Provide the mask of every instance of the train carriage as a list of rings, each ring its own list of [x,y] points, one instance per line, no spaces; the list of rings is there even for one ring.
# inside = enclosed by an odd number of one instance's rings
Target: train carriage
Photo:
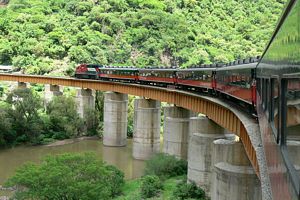
[[[267,175],[270,181],[272,196],[274,200],[291,199],[299,199],[300,193],[300,178],[299,174],[300,164],[300,97],[300,37],[300,0],[290,0],[267,47],[263,56],[257,67],[256,73],[257,85],[257,110],[259,118],[259,122],[267,163]]]
[[[176,77],[176,68],[146,68],[142,69],[139,69],[139,74],[138,79],[140,83],[145,84],[150,84],[162,86],[166,86],[168,85],[175,84],[177,80]]]
[[[257,59],[251,58],[253,59],[242,60],[231,63],[235,65],[221,67],[216,69],[216,76],[215,74],[216,82],[216,86],[215,90],[219,93],[226,95],[239,100],[249,105],[255,106],[256,102],[256,93],[255,70],[257,63]]]
[[[107,80],[123,81],[130,82],[134,82],[138,80],[138,70],[137,68],[125,67],[119,67],[105,66],[99,70],[99,75],[100,79]]]
[[[203,91],[211,91],[214,89],[215,85],[214,77],[216,66],[214,65],[203,65],[205,66],[191,68],[178,70],[176,73],[177,79],[177,87],[182,88],[193,89]]]

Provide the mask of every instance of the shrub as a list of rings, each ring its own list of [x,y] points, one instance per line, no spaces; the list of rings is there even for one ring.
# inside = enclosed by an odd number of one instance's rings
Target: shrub
[[[64,154],[56,156],[48,156],[42,161],[40,165],[31,163],[27,163],[17,170],[15,175],[8,180],[5,185],[8,187],[16,186],[17,190],[15,194],[17,199],[38,199],[42,200],[51,199],[74,199],[89,200],[112,199],[121,192],[121,189],[124,184],[124,173],[112,166],[108,165],[101,161],[93,154],[89,153],[84,154]]]
[[[182,200],[185,199],[189,199],[189,198],[201,200],[206,200],[206,198],[204,190],[198,187],[194,182],[190,183],[187,183],[185,178],[184,180],[178,183],[175,190],[174,190],[173,194],[174,198]]]
[[[154,155],[151,159],[146,162],[145,173],[147,175],[156,175],[162,179],[163,179],[176,176],[183,175],[187,174],[187,161],[182,160],[178,159],[174,156],[169,155],[161,153]]]
[[[158,176],[154,175],[147,175],[142,178],[141,189],[141,196],[144,198],[149,198],[153,197],[158,196],[158,195],[162,188],[162,184]]]

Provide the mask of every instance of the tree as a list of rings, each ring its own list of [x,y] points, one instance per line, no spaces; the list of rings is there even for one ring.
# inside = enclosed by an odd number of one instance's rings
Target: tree
[[[73,98],[64,96],[57,96],[52,99],[52,101],[48,104],[47,109],[47,114],[49,115],[50,121],[50,131],[51,131],[53,135],[51,136],[55,139],[61,139],[70,138],[76,136],[78,136],[81,131],[83,126],[83,122],[79,115],[78,115],[76,107],[77,107],[75,102]]]
[[[10,105],[4,104],[6,103],[1,103],[0,106],[0,147],[7,146],[5,145],[11,144],[15,141],[16,137],[16,135],[14,131],[12,129],[12,125],[13,121],[8,114],[7,111]]]
[[[99,160],[97,158],[94,154],[88,153],[82,154],[64,154],[56,156],[48,156],[42,160],[40,165],[29,163],[25,164],[17,170],[15,175],[10,178],[5,185],[10,187],[15,186],[18,188],[14,198],[21,199],[34,199],[47,200],[51,199],[62,200],[90,200],[111,199],[120,194],[122,186],[124,185],[124,174],[114,166],[110,166]]]
[[[7,114],[13,121],[12,125],[12,129],[16,132],[18,137],[16,142],[30,142],[35,144],[39,143],[39,136],[43,131],[43,123],[39,115],[39,111],[42,107],[41,101],[38,95],[31,90],[27,88],[23,89],[16,89],[11,92],[8,96],[6,100],[12,107],[8,108]]]

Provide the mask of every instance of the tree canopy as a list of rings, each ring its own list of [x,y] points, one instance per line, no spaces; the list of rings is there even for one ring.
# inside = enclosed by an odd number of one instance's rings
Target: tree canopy
[[[261,54],[271,35],[286,0],[235,0],[231,1],[223,0],[212,1],[208,0],[197,1],[192,0],[61,0],[11,0],[8,6],[0,9],[0,64],[12,64],[18,69],[24,68],[27,73],[44,74],[49,72],[63,74],[71,73],[76,63],[93,63],[143,66],[156,65],[168,66],[172,65],[184,67],[203,63],[226,62],[238,59]]]
[[[17,186],[17,190],[15,198],[20,199],[35,199],[46,200],[50,199],[65,200],[90,200],[111,199],[120,194],[121,188],[124,184],[124,174],[114,166],[108,165],[97,159],[95,155],[91,153],[87,153],[83,154],[64,154],[56,156],[49,156],[44,159],[40,165],[31,163],[28,163],[19,168],[14,176],[9,179],[6,184],[8,186]]]

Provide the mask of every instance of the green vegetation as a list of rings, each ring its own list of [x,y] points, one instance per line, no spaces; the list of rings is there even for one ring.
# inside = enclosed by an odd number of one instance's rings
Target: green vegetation
[[[63,139],[68,138],[71,136],[78,136],[82,130],[80,130],[83,126],[83,121],[79,116],[77,113],[76,106],[74,99],[74,98],[70,97],[60,96],[55,96],[52,100],[47,107],[47,112],[49,119],[49,125],[48,130],[50,135],[49,136],[53,137],[55,139]]]
[[[32,199],[63,199],[68,200],[75,199],[105,199],[128,200],[153,199],[154,200],[172,200],[191,199],[206,200],[205,194],[203,190],[199,188],[193,183],[187,184],[186,175],[172,177],[167,179],[161,179],[155,175],[145,175],[144,177],[124,182],[124,174],[114,167],[106,164],[96,158],[94,153],[86,153],[82,154],[65,154],[45,157],[40,164],[27,163],[17,169],[16,174],[9,178],[4,187],[15,187],[14,198],[27,200]]]
[[[173,196],[180,200],[189,199],[194,199],[205,200],[208,198],[206,198],[204,190],[198,187],[197,186],[194,182],[188,184],[186,179],[184,179],[176,185],[176,189],[173,192]]]
[[[81,119],[78,114],[76,109],[76,105],[73,97],[60,96],[56,97],[48,104],[46,109],[42,106],[42,102],[40,97],[36,91],[32,89],[16,89],[7,95],[6,101],[0,101],[0,147],[14,145],[23,143],[40,144],[51,142],[56,139],[64,139],[76,137],[83,135],[96,135],[98,124],[96,119],[97,115],[94,111],[86,110],[86,115],[85,119]]]
[[[160,195],[148,199],[155,200],[182,200],[183,195],[185,195],[185,199],[194,200],[205,200],[208,198],[204,196],[203,195],[203,190],[197,187],[196,188],[194,184],[188,184],[183,181],[186,181],[186,178],[182,176],[177,176],[179,177],[174,177],[167,179],[166,180],[162,182],[162,186],[163,190],[160,191]],[[123,188],[123,195],[120,196],[115,199],[117,200],[137,200],[144,199],[141,195],[141,191],[142,179],[136,179],[134,180],[126,181],[126,182]],[[191,192],[191,194],[187,194],[186,191]],[[187,188],[188,189],[183,189],[183,188]],[[192,187],[190,186],[193,185]]]
[[[86,153],[84,154],[64,154],[57,156],[49,156],[44,159],[40,165],[38,165],[31,163],[27,163],[17,170],[16,174],[7,181],[6,186],[16,186],[17,190],[15,194],[16,199],[37,199],[44,200],[48,199],[83,200],[111,199],[120,194],[122,186],[124,185],[124,174],[115,167],[108,165],[97,159],[95,155],[90,153]]]
[[[126,182],[123,191],[123,195],[117,198],[117,200],[136,200],[148,198],[157,200],[190,199],[194,199],[205,200],[206,198],[205,193],[202,189],[197,187],[194,183],[187,184],[186,173],[187,175],[187,165],[186,161],[180,160],[173,156],[168,155],[164,154],[158,154],[153,156],[150,160],[146,162],[145,172],[145,176],[139,179],[131,181]]]
[[[162,185],[161,181],[158,176],[154,175],[147,175],[143,177],[142,176],[141,185],[141,194],[142,198],[149,198],[153,197],[158,196],[160,192],[163,188],[162,189]]]
[[[174,156],[168,155],[163,153],[159,153],[159,154],[154,155],[150,160],[146,161],[145,174],[148,175],[154,175],[158,176],[161,180],[168,178],[182,175],[187,174],[187,161],[179,159],[178,159]]]
[[[87,0],[11,0],[8,6],[0,8],[0,64],[13,64],[17,69],[23,69],[30,74],[43,74],[47,73],[71,75],[77,63],[93,63],[131,65],[139,66],[156,65],[168,66],[173,65],[185,67],[197,64],[216,62],[227,62],[235,59],[258,55],[262,52],[273,31],[274,27],[286,0],[257,0],[233,1],[221,0],[215,1],[205,0],[201,1],[191,0],[105,0],[101,1]]]

